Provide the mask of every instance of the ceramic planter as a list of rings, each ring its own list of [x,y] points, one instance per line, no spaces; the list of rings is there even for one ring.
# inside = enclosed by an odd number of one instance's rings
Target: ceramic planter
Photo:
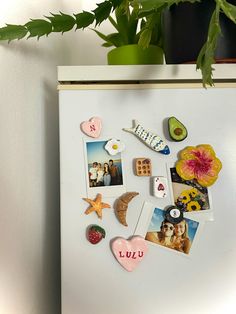
[[[190,62],[195,62],[200,51],[207,38],[208,27],[212,13],[215,7],[215,1],[211,0],[205,0],[200,3],[181,3],[178,6],[174,5],[164,13],[164,46],[166,63],[171,64]],[[219,38],[215,55],[216,60],[221,61],[232,61],[232,59],[236,58],[236,25],[225,16],[226,15],[221,14],[220,19],[220,24],[222,32],[222,36]],[[231,4],[236,4],[236,0],[230,0]]]
[[[134,45],[128,45],[115,48],[110,51],[107,56],[108,64],[111,65],[121,65],[154,64],[163,64],[163,50],[157,46],[151,45],[148,48],[144,49],[138,45]]]

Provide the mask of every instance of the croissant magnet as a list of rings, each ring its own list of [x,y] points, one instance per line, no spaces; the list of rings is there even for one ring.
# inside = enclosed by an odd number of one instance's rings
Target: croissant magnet
[[[131,200],[136,196],[140,194],[137,192],[128,192],[124,194],[116,201],[115,207],[116,215],[120,223],[124,225],[124,226],[128,226],[127,222],[126,221],[126,214],[128,209],[128,205]]]

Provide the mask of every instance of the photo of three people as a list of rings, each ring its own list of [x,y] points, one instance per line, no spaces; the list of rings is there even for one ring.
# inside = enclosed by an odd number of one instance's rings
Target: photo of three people
[[[118,185],[122,184],[121,170],[120,170],[116,160],[115,164],[113,159],[111,159],[107,162],[102,163],[98,162],[93,162],[92,166],[89,169],[89,186],[92,187],[107,186],[114,185]]]
[[[199,222],[186,218],[185,218],[180,222],[176,224],[173,224],[166,220],[164,216],[164,211],[158,208],[155,208],[152,217],[148,230],[146,234],[145,239],[151,242],[180,252],[185,254],[189,254],[191,246],[194,240],[197,230],[199,226]]]
[[[89,186],[90,188],[97,187],[117,186],[123,184],[123,180],[122,167],[121,157],[120,153],[114,156],[110,156],[104,148],[106,141],[96,141],[92,142],[86,142],[87,155]]]

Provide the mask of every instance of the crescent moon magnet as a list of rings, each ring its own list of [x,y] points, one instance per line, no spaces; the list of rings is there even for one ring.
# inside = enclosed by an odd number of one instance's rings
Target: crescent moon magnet
[[[124,194],[117,200],[117,201],[115,205],[115,209],[117,218],[118,218],[119,222],[125,226],[129,226],[128,225],[126,221],[126,214],[128,209],[128,205],[131,200],[136,196],[140,194],[137,192],[128,192]]]

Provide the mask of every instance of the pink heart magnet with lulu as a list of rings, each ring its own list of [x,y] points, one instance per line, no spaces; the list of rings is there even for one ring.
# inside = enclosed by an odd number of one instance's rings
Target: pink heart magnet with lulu
[[[100,118],[98,117],[92,117],[89,121],[85,121],[81,123],[81,130],[87,135],[93,138],[98,138],[100,135],[102,127],[102,122]]]
[[[140,236],[133,236],[131,239],[127,240],[121,237],[116,238],[112,243],[111,246],[112,251],[114,255],[118,261],[127,271],[132,272],[142,260],[145,256],[148,250],[148,247],[146,242],[144,238]]]

